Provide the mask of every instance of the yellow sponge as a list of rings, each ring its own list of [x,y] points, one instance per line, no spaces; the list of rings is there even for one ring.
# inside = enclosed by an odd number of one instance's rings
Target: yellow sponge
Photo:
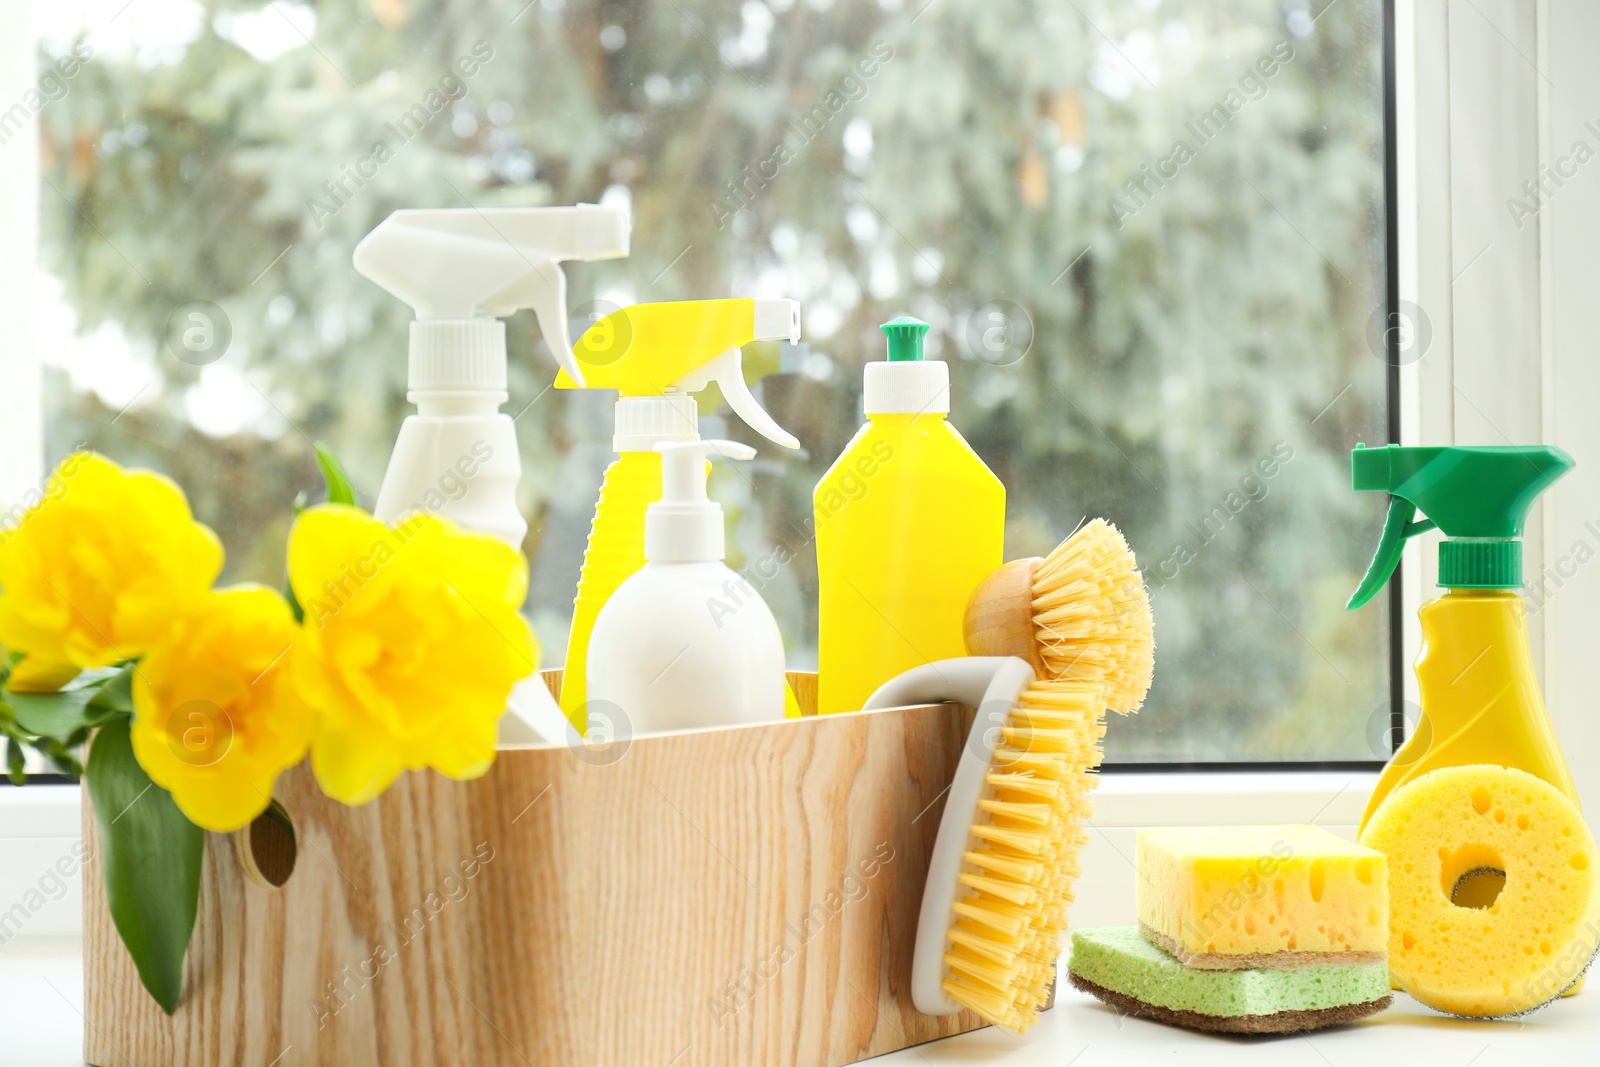
[[[1385,856],[1311,825],[1165,829],[1141,831],[1137,840],[1137,904],[1140,923],[1147,937],[1195,969],[1273,968],[1381,962],[1387,943],[1388,895]]]
[[[1476,1017],[1512,1015],[1529,1011],[1561,995],[1581,976],[1600,944],[1600,882],[1596,844],[1575,805],[1555,787],[1523,771],[1488,765],[1442,768],[1416,778],[1388,796],[1369,821],[1360,840],[1389,856],[1392,898],[1389,956],[1391,981],[1417,999],[1443,1012]]]

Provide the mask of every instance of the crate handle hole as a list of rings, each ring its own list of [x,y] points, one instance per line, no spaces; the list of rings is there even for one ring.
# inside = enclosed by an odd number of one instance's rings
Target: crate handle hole
[[[245,828],[239,850],[241,864],[251,880],[268,889],[280,889],[286,884],[294,870],[297,858],[297,839],[293,822],[287,810],[275,799],[264,812]]]

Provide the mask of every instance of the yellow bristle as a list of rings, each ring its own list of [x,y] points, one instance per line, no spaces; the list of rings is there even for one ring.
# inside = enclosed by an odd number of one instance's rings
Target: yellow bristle
[[[979,808],[993,816],[1005,820],[1004,825],[1018,825],[1028,827],[1043,828],[1048,825],[1051,814],[1050,804],[1024,803],[994,799],[986,799],[979,802]]]
[[[996,993],[1006,994],[1026,968],[1020,964],[1007,967],[998,966],[990,962],[952,952],[944,955],[944,961],[953,973],[970,983],[978,984]]]
[[[1002,913],[994,908],[964,901],[953,905],[953,912],[977,923],[988,926],[1004,935],[1015,938],[1026,925],[1026,920],[1015,915]]]
[[[999,937],[972,929],[969,922],[962,920],[949,933],[949,937],[952,942],[969,950],[975,954],[992,960],[1003,965],[1008,963],[1017,956],[1016,941],[1012,939]]]
[[[952,999],[982,1016],[1001,1025],[1010,1024],[1011,1005],[1009,999],[1001,994],[986,992],[952,980],[945,980],[943,986]]]
[[[951,998],[996,1025],[1020,1032],[1031,1026],[1054,978],[1078,869],[1078,853],[1088,840],[1082,821],[1089,808],[1087,794],[1094,787],[1104,706],[1098,685],[1080,680],[1046,681],[1027,686],[1004,726],[1005,742],[995,750],[971,838],[981,842],[964,852],[965,868],[957,879],[969,893],[953,907],[944,988]]]
[[[1060,753],[1031,752],[1003,744],[995,749],[991,761],[994,769],[1015,773],[1022,773],[1057,781],[1069,781],[1073,765],[1062,758]]]
[[[1058,801],[1068,791],[1062,783],[1023,774],[991,773],[985,779],[986,783],[995,790],[997,795],[1026,797],[1031,800]]]
[[[990,849],[965,852],[964,857],[965,862],[977,867],[1014,879],[1027,882],[1035,881],[1042,876],[1042,866],[1038,862],[1025,860],[1001,854]]]
[[[989,878],[963,871],[958,877],[959,883],[971,889],[1017,904],[1025,905],[1033,902],[1038,897],[1038,891],[1033,885],[1025,883],[1013,883],[1001,879]]]
[[[1002,729],[1001,737],[1008,746],[1030,753],[1074,753],[1081,742],[1080,732],[1068,729],[1037,729],[1026,726],[1014,727],[1009,726]]]
[[[972,835],[984,840],[1004,845],[1027,855],[1038,856],[1045,852],[1047,844],[1046,838],[1038,832],[1001,827],[986,823],[972,826]]]
[[[1033,574],[1031,593],[1037,652],[1048,678],[1105,683],[1105,706],[1124,714],[1138,710],[1149,687],[1153,671],[1153,628],[1148,593],[1131,550],[1116,527],[1098,518],[1079,528],[1038,565]]]

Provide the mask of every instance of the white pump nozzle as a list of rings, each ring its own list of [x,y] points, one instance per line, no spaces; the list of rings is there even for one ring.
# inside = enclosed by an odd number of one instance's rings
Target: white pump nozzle
[[[582,376],[568,338],[565,277],[560,261],[614,258],[628,255],[630,231],[626,214],[620,208],[583,204],[544,208],[396,210],[356,246],[353,259],[357,270],[415,308],[417,318],[411,328],[408,388],[412,390],[505,392],[505,325],[497,319],[524,307],[534,310],[546,343],[565,371],[581,382]]]
[[[725,556],[724,518],[721,507],[706,496],[707,460],[714,455],[737,460],[753,460],[757,451],[748,445],[728,440],[699,440],[686,442],[664,442],[656,445],[655,450],[661,453],[663,492],[660,500],[648,506],[645,519],[645,559],[650,562],[673,563],[722,561]]]

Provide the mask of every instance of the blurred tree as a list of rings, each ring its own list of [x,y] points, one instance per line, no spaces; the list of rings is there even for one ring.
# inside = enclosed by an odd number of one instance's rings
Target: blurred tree
[[[403,413],[408,309],[353,272],[353,245],[396,207],[479,207],[605,200],[631,204],[635,235],[630,259],[570,268],[574,306],[734,294],[794,296],[803,302],[808,341],[799,351],[753,353],[766,405],[805,448],[716,479],[737,520],[735,556],[758,559],[780,544],[795,558],[764,591],[785,628],[796,665],[815,661],[810,488],[859,424],[860,364],[882,356],[876,324],[904,311],[933,322],[930,348],[952,364],[954,422],[1008,485],[1012,554],[1041,554],[1087,515],[1106,515],[1126,530],[1154,586],[1160,670],[1147,709],[1111,729],[1111,759],[1372,758],[1367,719],[1388,692],[1387,621],[1381,609],[1346,616],[1339,592],[1354,585],[1381,522],[1376,503],[1348,491],[1346,451],[1384,436],[1384,368],[1366,337],[1384,291],[1381,3],[1355,0],[1310,13],[1304,0],[1221,0],[835,4],[818,0],[645,3],[545,0],[473,5],[427,0],[274,4],[208,0],[191,40],[159,54],[102,50],[44,115],[45,268],[59,276],[83,329],[116,322],[149,359],[150,386],[121,414],[55,373],[48,398],[53,456],[80,442],[175,475],[227,543],[230,577],[278,581],[290,499],[318,485],[310,440],[327,440],[371,503]],[[529,604],[550,664],[558,661],[594,493],[609,453],[610,395],[545,392],[555,368],[526,314],[512,321],[512,402],[522,440],[534,581]],[[233,338],[218,363],[193,367],[163,345],[175,309],[199,299],[222,307]],[[198,428],[229,382],[252,418],[220,440]],[[308,31],[269,56],[258,41],[272,13]]]

